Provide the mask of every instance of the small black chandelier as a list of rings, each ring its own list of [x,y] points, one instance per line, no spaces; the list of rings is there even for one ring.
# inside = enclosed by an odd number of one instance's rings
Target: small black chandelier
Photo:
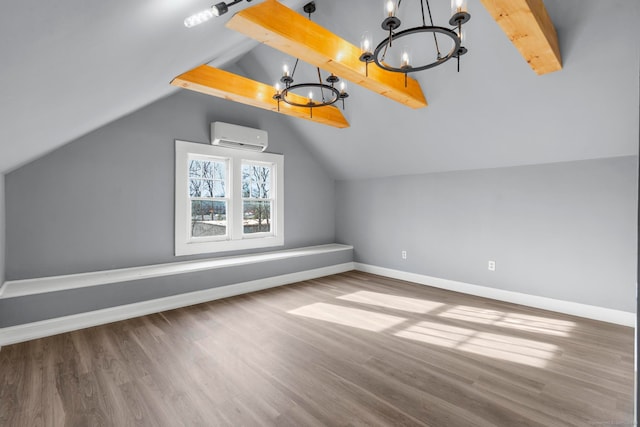
[[[283,67],[283,73],[279,83],[275,85],[275,93],[272,98],[278,101],[278,111],[280,111],[280,102],[282,101],[293,106],[309,108],[310,113],[310,117],[313,117],[313,108],[328,106],[334,104],[340,99],[344,110],[344,101],[349,95],[346,90],[346,83],[342,81],[334,74],[330,74],[326,79],[326,83],[323,82],[319,66],[316,67],[318,82],[298,83],[294,85],[294,75],[300,59],[296,59],[293,69],[290,71],[287,63]],[[311,15],[316,9],[315,2],[311,2],[302,7],[311,20]],[[295,91],[304,91],[308,90],[307,96],[300,95]],[[314,90],[319,90],[319,97],[314,100]],[[340,83],[339,87],[335,86]],[[280,83],[284,84],[284,88]]]
[[[397,4],[390,0],[385,0],[385,18],[381,24],[382,29],[388,32],[388,36],[378,44],[376,48],[372,51],[371,39],[367,33],[362,36],[360,61],[365,62],[368,76],[368,64],[373,61],[379,67],[386,70],[405,74],[405,86],[407,74],[428,69],[442,64],[452,58],[457,58],[459,71],[460,57],[468,51],[462,44],[464,37],[462,25],[470,20],[470,15],[467,8],[467,0],[451,0],[452,15],[449,21],[452,29],[434,25],[429,0],[419,0],[422,21],[422,25],[395,32],[401,26],[401,21],[397,16],[402,0],[397,0]],[[428,58],[425,63],[417,64],[412,63],[411,53],[404,49],[399,56],[399,63],[394,63],[390,61],[393,43],[403,38],[408,38],[421,33],[432,33],[436,53],[435,58]],[[438,39],[438,34],[451,39],[452,47],[448,52],[442,53]],[[425,14],[425,5],[429,20],[428,26]]]

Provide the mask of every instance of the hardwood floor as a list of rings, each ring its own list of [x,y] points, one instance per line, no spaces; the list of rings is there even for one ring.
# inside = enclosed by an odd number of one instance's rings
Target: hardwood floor
[[[0,352],[0,426],[89,426],[93,425],[202,426],[561,426],[630,425],[633,418],[633,329],[450,292],[358,272],[348,273],[4,347]]]

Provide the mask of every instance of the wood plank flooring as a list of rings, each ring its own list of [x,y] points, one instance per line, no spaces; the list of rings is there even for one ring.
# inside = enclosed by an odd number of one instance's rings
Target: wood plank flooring
[[[633,418],[633,329],[435,289],[359,272],[347,273],[4,347],[0,352],[0,426],[490,426],[566,426],[631,425]]]

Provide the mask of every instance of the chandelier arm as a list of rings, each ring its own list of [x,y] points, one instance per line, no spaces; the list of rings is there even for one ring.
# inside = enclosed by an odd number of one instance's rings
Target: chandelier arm
[[[427,8],[431,25],[432,26],[434,26],[432,15],[430,8],[429,0],[426,0]],[[420,0],[421,2],[422,4],[422,0]]]
[[[383,61],[385,60],[388,48],[390,45],[391,44],[387,44],[385,47],[383,52],[382,55],[381,61]],[[389,39],[391,42],[391,30],[390,33]]]
[[[435,45],[437,53],[437,58],[440,59],[442,55],[440,50],[436,35],[434,31],[433,36]],[[432,16],[430,8],[429,0],[426,0],[427,8],[431,25],[433,27],[434,25]],[[420,0],[421,4],[422,6],[422,0]]]
[[[293,78],[299,61],[299,58],[296,58],[296,60],[294,64],[293,71],[292,69],[291,77]]]
[[[423,26],[426,26],[425,14],[424,9],[424,4],[422,0],[420,0],[421,11]],[[433,26],[433,23],[430,24]]]

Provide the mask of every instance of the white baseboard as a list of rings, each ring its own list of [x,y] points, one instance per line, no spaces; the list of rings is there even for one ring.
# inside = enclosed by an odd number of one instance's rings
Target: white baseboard
[[[19,325],[4,328],[0,328],[0,346],[11,344],[108,323],[187,306],[256,291],[340,273],[353,270],[355,265],[351,262],[330,266],[272,277],[177,295],[120,306]]]
[[[349,271],[356,270],[429,286],[512,303],[628,326],[635,327],[636,315],[632,313],[600,307],[481,286],[360,263],[349,262],[341,264],[262,279],[214,288],[131,304],[3,328],[0,328],[0,350],[2,346],[136,317],[219,299]]]
[[[381,267],[359,263],[353,263],[356,270],[424,285],[507,302],[553,311],[557,312],[626,326],[635,327],[637,314],[633,313],[573,302],[560,300],[471,284]]]

